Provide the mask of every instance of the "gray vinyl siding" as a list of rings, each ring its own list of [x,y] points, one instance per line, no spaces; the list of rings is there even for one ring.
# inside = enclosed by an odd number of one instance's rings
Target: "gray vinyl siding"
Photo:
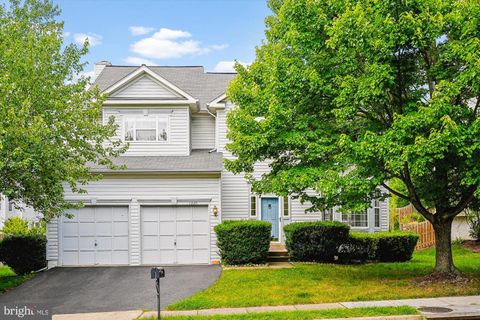
[[[222,219],[228,220],[249,219],[249,192],[250,188],[248,184],[242,176],[234,174],[224,169],[222,172],[221,184],[222,192]],[[217,151],[223,153],[224,158],[231,159],[232,157],[231,153],[225,149],[227,142],[226,134],[227,130],[226,121],[227,110],[218,110],[216,119],[217,145]]]
[[[144,75],[127,86],[113,93],[110,97],[117,98],[157,98],[161,99],[172,98],[176,98],[181,97],[175,93],[171,90],[167,88],[162,84],[148,75]]]
[[[157,156],[180,155],[189,155],[190,149],[190,113],[189,109],[186,105],[185,107],[120,107],[104,107],[103,112],[104,122],[108,121],[109,117],[114,117],[118,126],[117,135],[112,139],[123,139],[124,121],[124,117],[129,116],[141,116],[147,113],[147,116],[164,115],[169,115],[169,134],[168,141],[164,142],[130,142],[130,147],[124,155],[129,156]]]
[[[197,113],[191,115],[191,139],[192,149],[215,149],[215,118],[210,115],[205,113]]]
[[[47,225],[47,230],[46,234],[47,238],[47,250],[46,254],[48,263],[48,268],[52,268],[58,266],[59,252],[59,240],[58,219],[56,218],[50,221]]]
[[[253,218],[250,214],[250,187],[241,174],[235,175],[225,170],[222,171],[222,219],[228,220],[232,219],[236,220],[241,219],[260,219],[259,201],[257,201],[257,216]],[[318,212],[310,212],[306,213],[306,210],[311,207],[310,203],[306,202],[302,204],[299,199],[291,199],[289,208],[290,214],[288,217],[282,216],[283,225],[293,222],[322,220],[322,215]],[[226,108],[217,111],[217,117],[216,121],[217,125],[217,144],[219,152],[223,152],[224,158],[231,159],[234,157],[224,148],[228,142],[226,135],[227,131],[226,120],[227,115],[232,106],[228,103]],[[369,227],[365,228],[358,228],[367,231],[387,231],[389,227],[389,220],[388,199],[380,202],[380,228],[374,228],[374,209],[370,208],[367,213]],[[269,172],[268,161],[255,164],[255,169],[254,176],[259,179],[263,173]],[[341,213],[334,209],[334,219],[341,221]],[[280,205],[284,204],[282,199]]]
[[[103,180],[90,182],[85,188],[89,194],[74,194],[66,188],[65,197],[68,201],[77,202],[81,201],[85,204],[109,205],[116,204],[123,204],[129,206],[130,265],[141,265],[141,230],[140,205],[145,204],[172,205],[187,205],[192,204],[207,205],[210,214],[211,242],[211,261],[219,260],[215,234],[213,228],[219,223],[219,217],[215,217],[212,213],[213,206],[220,207],[220,185],[219,176],[211,174],[195,175],[175,175],[148,175],[107,175]],[[47,230],[48,242],[47,254],[50,268],[60,264],[59,251],[60,253],[58,224],[55,220],[48,224]]]

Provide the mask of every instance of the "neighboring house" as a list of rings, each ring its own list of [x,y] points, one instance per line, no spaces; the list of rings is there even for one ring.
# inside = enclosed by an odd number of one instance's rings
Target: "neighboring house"
[[[463,240],[473,240],[473,239],[470,235],[470,227],[468,223],[466,213],[462,212],[454,218],[452,225],[452,230],[451,239],[454,240],[462,239]]]
[[[320,213],[304,213],[310,205],[271,194],[259,195],[251,193],[249,185],[241,175],[234,175],[223,168],[223,159],[232,157],[226,149],[226,115],[233,107],[224,94],[228,84],[235,75],[230,73],[205,73],[203,67],[137,67],[113,66],[106,61],[95,65],[95,84],[110,97],[104,102],[103,121],[113,116],[119,126],[118,137],[131,144],[129,150],[114,162],[128,166],[126,170],[112,171],[100,166],[92,166],[91,171],[103,174],[103,179],[86,185],[89,194],[75,194],[66,189],[65,198],[73,202],[84,201],[85,208],[70,211],[74,218],[61,217],[48,224],[48,240],[47,257],[49,267],[85,265],[138,265],[205,264],[218,262],[219,258],[214,227],[225,219],[260,219],[272,222],[272,236],[275,241],[283,241],[283,225],[297,221],[330,220],[344,220],[356,229],[369,232],[388,230],[388,201],[372,201],[372,208],[362,213],[343,215],[332,210]],[[268,164],[258,164],[256,174],[268,171]]]
[[[28,221],[30,225],[35,224],[39,222],[42,216],[34,211],[33,209],[21,203],[17,205],[10,201],[4,196],[0,194],[0,230],[3,228],[5,221],[12,217],[16,216],[24,219]]]

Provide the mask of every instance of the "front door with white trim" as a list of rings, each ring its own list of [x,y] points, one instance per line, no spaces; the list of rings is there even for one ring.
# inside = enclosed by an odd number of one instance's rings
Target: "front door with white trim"
[[[273,225],[271,231],[272,240],[279,241],[279,227],[280,223],[279,214],[279,199],[271,197],[267,198],[261,197],[261,220],[269,222]]]
[[[142,242],[142,263],[147,265],[162,264],[197,264],[210,263],[210,228],[208,206],[180,206],[141,206]]]

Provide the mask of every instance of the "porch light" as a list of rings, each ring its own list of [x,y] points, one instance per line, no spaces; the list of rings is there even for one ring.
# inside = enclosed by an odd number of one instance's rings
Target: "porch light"
[[[214,216],[217,217],[218,215],[218,208],[215,206],[213,206],[212,211]]]

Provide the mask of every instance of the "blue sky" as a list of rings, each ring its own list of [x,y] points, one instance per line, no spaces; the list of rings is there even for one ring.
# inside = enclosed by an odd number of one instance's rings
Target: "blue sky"
[[[63,10],[60,19],[65,21],[64,32],[66,42],[81,42],[88,36],[91,45],[90,52],[85,58],[89,63],[85,71],[91,71],[95,61],[106,60],[119,65],[137,65],[142,63],[160,65],[204,65],[207,71],[226,71],[231,70],[232,61],[236,59],[247,64],[254,59],[256,46],[260,45],[264,35],[264,20],[270,13],[265,0],[151,0],[147,1],[107,0],[87,1],[73,0],[52,0]]]

